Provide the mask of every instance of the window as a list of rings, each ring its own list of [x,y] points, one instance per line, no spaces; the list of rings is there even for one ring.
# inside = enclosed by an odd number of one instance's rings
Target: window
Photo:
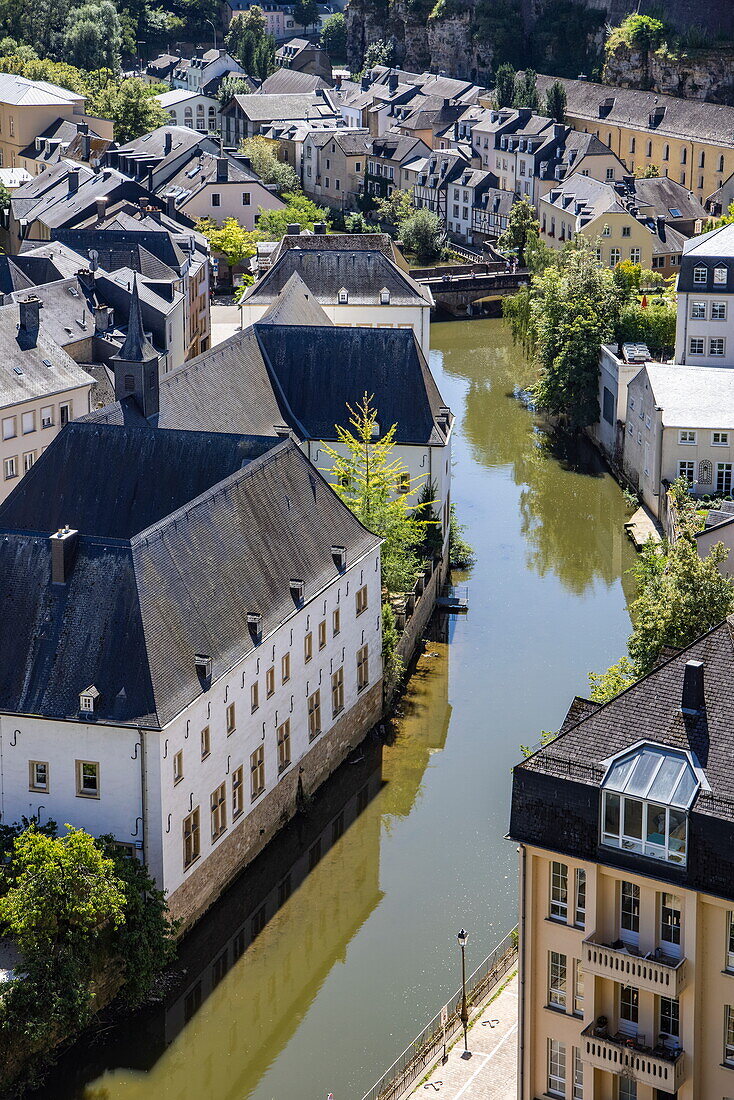
[[[637,1100],[638,1096],[637,1089],[637,1083],[634,1078],[620,1077],[619,1082],[618,1100]]]
[[[273,665],[266,671],[266,698],[272,697],[275,691],[275,670]]]
[[[290,664],[290,653],[287,653],[282,656],[281,663],[281,677],[283,685],[290,680],[291,671]]]
[[[662,1034],[675,1038],[679,1037],[680,1033],[679,1008],[679,1002],[676,998],[660,997],[659,1025],[659,1029]]]
[[[666,142],[663,147],[663,153],[662,158],[665,162],[669,160],[669,146]]]
[[[184,871],[200,856],[200,811],[198,806],[195,810],[184,819],[183,826],[183,855]]]
[[[732,463],[717,463],[716,474],[716,489],[717,493],[730,494],[732,485]]]
[[[622,238],[629,238],[631,235],[631,226],[622,226]]]
[[[174,754],[173,761],[173,780],[174,786],[184,778],[183,761],[183,750],[180,750]]]
[[[620,938],[626,942],[636,943],[639,935],[639,886],[624,880],[621,884],[620,901]]]
[[[681,914],[679,897],[664,892],[661,896],[660,923],[660,941],[666,953],[671,954],[677,957],[680,953],[681,937]]]
[[[240,766],[232,772],[232,817],[233,821],[243,812],[243,767]]]
[[[679,461],[678,466],[678,477],[684,478],[688,485],[692,485],[695,480],[695,461]]]
[[[711,321],[725,321],[727,317],[727,302],[718,302],[716,301],[711,303]]]
[[[694,430],[681,430],[679,433],[679,444],[686,445],[695,445],[697,441],[697,432]]]
[[[565,1010],[567,998],[567,955],[553,951],[549,951],[548,1004]]]
[[[54,411],[53,406],[49,407],[45,407],[41,409],[41,424],[42,428],[47,428],[54,425]]]
[[[631,262],[636,264],[641,262],[641,250],[637,247],[633,247],[630,251],[630,258]]]
[[[341,667],[332,674],[331,682],[332,686],[332,705],[333,717],[335,717],[343,710],[344,704],[344,686],[343,667]]]
[[[617,247],[610,249],[610,266],[613,267],[619,263],[621,259],[621,250]]]
[[[327,638],[326,621],[324,620],[319,623],[318,630],[318,640],[319,650],[323,650],[327,643]]]
[[[313,641],[312,632],[308,632],[304,638],[304,663],[308,663],[312,658],[312,651]]]
[[[10,439],[16,437],[17,433],[16,424],[16,416],[10,416],[12,417],[3,418],[2,423],[2,436],[4,440]]]
[[[28,472],[34,464],[36,459],[36,451],[31,451],[23,454],[23,467],[24,473]]]
[[[259,684],[256,680],[251,686],[251,713],[255,713],[259,707]]]
[[[361,615],[368,607],[368,596],[367,587],[364,586],[357,591],[355,599],[357,616]]]
[[[568,908],[568,870],[567,865],[554,861],[551,864],[550,898],[550,917],[566,921]]]
[[[355,167],[354,169],[355,173],[359,173],[361,170],[361,163],[362,162],[358,161],[355,163]]]
[[[288,719],[278,727],[277,734],[278,762],[278,767],[279,773],[283,771],[291,764],[291,748],[290,725],[290,719]]]
[[[734,911],[729,911],[727,915],[726,968],[728,970],[734,971]]]
[[[261,744],[252,754],[250,758],[251,780],[251,798],[253,801],[265,790],[265,773],[264,748]]]
[[[725,339],[720,337],[716,338],[710,338],[709,343],[709,355],[719,357],[725,355]]]
[[[209,756],[211,751],[210,738],[210,727],[206,726],[201,731],[200,739],[201,745],[201,759],[204,760]]]
[[[574,922],[576,926],[583,929],[585,925],[586,899],[586,871],[583,869],[577,869],[575,873],[575,911]]]
[[[734,1009],[729,1005],[725,1005],[725,1029],[724,1052],[724,1061],[728,1064],[734,1064]]]
[[[635,154],[635,147],[636,143],[634,135],[633,137],[630,137],[629,144],[629,148],[628,150],[630,154]]]
[[[557,1040],[549,1039],[548,1044],[548,1093],[555,1096],[565,1097],[566,1072],[566,1051],[565,1044]]]
[[[308,718],[309,740],[314,740],[321,732],[321,711],[320,690],[318,689],[308,697]]]
[[[211,824],[211,828],[212,842],[216,841],[226,830],[226,790],[225,783],[221,783],[210,796]]]
[[[334,638],[340,633],[340,609],[336,608],[333,612],[332,617],[332,631]]]
[[[581,1058],[580,1050],[574,1047],[574,1067],[573,1090],[573,1100],[584,1100],[584,1064]]]
[[[693,275],[693,283],[699,285],[705,285],[707,281],[707,269],[701,266],[694,268]]]
[[[689,337],[689,354],[694,355],[700,355],[704,354],[705,348],[704,337]]]
[[[76,760],[77,796],[84,797],[99,797],[99,764],[95,762]]]
[[[726,285],[727,281],[727,268],[722,266],[715,266],[713,274],[713,281],[714,285]]]
[[[337,177],[337,179],[335,179],[335,189],[336,191],[340,191],[340,181]]]
[[[348,293],[345,288],[341,288],[338,292],[338,304],[348,304]],[[327,185],[328,187],[328,180]]]
[[[729,446],[729,432],[713,431],[711,438],[711,442],[713,446]]]
[[[706,320],[706,301],[693,301],[691,305],[691,319],[698,320]]]
[[[29,761],[29,790],[39,792],[48,792],[49,788],[49,768],[47,762],[33,761]]]
[[[615,408],[614,395],[607,387],[603,387],[603,393],[602,414],[603,418],[608,424],[614,424]]]
[[[60,426],[62,427],[68,423],[72,418],[72,407],[71,402],[61,403],[59,407],[60,421]]]
[[[236,713],[235,702],[228,704],[226,711],[226,728],[227,736],[230,736],[236,730]]]
[[[242,206],[249,206],[251,203],[251,192],[242,192]]]
[[[578,1016],[583,1017],[584,1007],[584,992],[585,984],[584,973],[581,960],[578,959],[574,961],[574,979],[573,1002],[573,1013]]]
[[[18,473],[17,456],[13,456],[4,460],[4,475],[6,481],[17,477]]]
[[[33,432],[36,430],[35,419],[35,412],[27,412],[22,414],[22,434],[28,434]]]
[[[211,198],[211,203],[212,207],[221,207],[221,197],[220,193],[212,193]]]
[[[619,1002],[619,1030],[624,1034],[636,1036],[639,1016],[639,991],[633,986],[620,986]]]
[[[357,651],[357,689],[360,693],[369,684],[368,657],[368,646],[364,645]]]

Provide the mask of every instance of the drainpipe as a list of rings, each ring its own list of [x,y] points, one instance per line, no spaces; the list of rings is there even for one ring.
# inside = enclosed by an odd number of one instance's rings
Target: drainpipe
[[[146,742],[143,728],[139,726],[138,730],[140,737],[140,774],[141,796],[142,838],[142,848],[143,862],[147,867],[147,810],[146,787]]]
[[[524,1100],[525,1096],[524,1087],[525,1029],[525,933],[526,911],[526,846],[522,843],[519,847],[521,864],[520,881],[519,944],[519,966],[520,984],[518,1010],[518,1096],[519,1100]]]

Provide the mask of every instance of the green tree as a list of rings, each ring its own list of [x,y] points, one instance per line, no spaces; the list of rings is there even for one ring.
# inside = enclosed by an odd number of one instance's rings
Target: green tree
[[[521,267],[525,267],[526,259],[526,251],[531,241],[539,239],[540,226],[535,214],[535,209],[528,198],[523,198],[512,205],[507,226],[496,242],[499,249],[510,250],[517,250],[518,260]]]
[[[439,215],[426,208],[420,208],[398,222],[398,234],[406,250],[414,255],[418,263],[425,265],[433,263],[443,255],[446,239],[445,229]]]
[[[264,238],[258,231],[249,231],[233,217],[225,219],[221,227],[209,219],[202,219],[197,222],[197,229],[205,236],[214,252],[223,255],[229,267],[230,281],[233,281],[233,269],[255,254],[257,250],[257,243]]]
[[[250,94],[252,89],[249,81],[246,77],[228,74],[221,82],[217,91],[217,97],[222,107],[231,100],[233,96],[240,94]]]
[[[660,168],[656,165],[641,166],[639,164],[635,169],[634,176],[639,179],[658,178],[660,175]]]
[[[638,14],[629,14],[618,27],[612,30],[606,43],[605,48],[608,54],[621,46],[646,52],[655,51],[662,45],[666,37],[666,26],[661,20],[650,16]]]
[[[644,310],[636,299],[626,303],[621,310],[616,336],[619,343],[645,343],[653,355],[666,357],[672,354],[674,349],[677,312],[675,301],[662,300],[661,304],[648,305]]]
[[[392,593],[406,591],[413,583],[418,565],[415,550],[424,533],[425,524],[415,518],[408,497],[415,490],[404,464],[393,455],[397,425],[393,424],[387,431],[382,431],[377,420],[377,412],[372,404],[373,398],[365,393],[357,407],[347,406],[351,429],[336,425],[338,451],[322,441],[321,446],[332,460],[332,464],[325,472],[333,478],[335,491],[363,525],[384,539],[381,553],[383,585]]]
[[[595,702],[604,703],[614,698],[632,684],[638,678],[635,674],[634,666],[627,656],[623,656],[620,660],[603,673],[589,673],[588,677],[591,690],[590,697]]]
[[[635,263],[627,259],[616,264],[613,270],[613,277],[616,284],[624,290],[631,291],[634,289],[639,290],[641,281],[642,271],[641,264]]]
[[[563,124],[565,121],[565,115],[567,103],[567,95],[564,87],[560,82],[556,81],[546,90],[546,96],[545,113],[557,122]]]
[[[11,193],[4,183],[0,183],[0,211],[7,211],[10,205]]]
[[[293,9],[293,15],[296,23],[302,27],[304,31],[318,23],[319,19],[319,8],[317,0],[296,0]]]
[[[315,224],[321,222],[326,223],[328,229],[330,225],[328,209],[318,207],[314,202],[301,193],[285,193],[283,197],[287,205],[283,208],[275,210],[265,210],[259,206],[257,225],[258,231],[264,240],[279,240],[287,233],[289,224],[298,224],[301,229],[313,230]]]
[[[496,74],[495,99],[498,108],[511,107],[514,99],[515,79],[516,75],[515,70],[510,63],[505,63],[498,66]]]
[[[121,44],[121,29],[119,16],[112,0],[90,0],[80,6],[72,9],[67,20],[64,32],[64,54],[68,61],[79,68],[96,69],[108,68],[116,72],[119,68]]]
[[[537,76],[534,70],[528,68],[522,73],[516,74],[512,106],[516,108],[529,108],[535,111],[539,110],[539,98],[537,90]]]
[[[230,54],[239,61],[246,73],[261,80],[265,79],[274,68],[275,43],[273,38],[266,33],[266,22],[263,10],[255,4],[245,12],[237,15],[232,19],[225,40],[225,44]]]
[[[377,200],[374,213],[378,221],[397,227],[399,223],[410,217],[414,211],[413,200],[413,194],[411,190],[403,190],[395,188],[390,195]]]
[[[155,97],[159,88],[136,78],[128,78],[117,84],[109,84],[96,99],[96,110],[101,116],[113,120],[115,138],[121,145],[171,122],[168,114],[160,105]]]
[[[377,66],[390,66],[394,64],[395,56],[395,50],[391,41],[386,41],[380,39],[369,44],[365,52],[363,63],[363,72],[368,72]]]
[[[364,215],[361,211],[346,215],[344,219],[344,228],[347,233],[357,234],[370,233],[375,232],[377,227],[369,223]]]
[[[299,180],[294,168],[287,163],[279,160],[277,156],[278,144],[259,135],[240,142],[240,152],[249,158],[253,170],[265,184],[271,184],[275,186],[279,194],[292,193],[300,190]]]
[[[336,12],[324,20],[321,29],[321,45],[329,54],[333,58],[343,58],[346,53],[347,29],[345,16],[340,12]]]

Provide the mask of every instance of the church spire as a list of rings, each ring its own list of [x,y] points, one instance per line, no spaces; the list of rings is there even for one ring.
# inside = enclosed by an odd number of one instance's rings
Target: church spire
[[[133,282],[127,333],[125,340],[118,357],[127,362],[146,362],[157,354],[145,335],[137,282],[137,272],[133,277]]]
[[[115,397],[118,402],[126,398],[134,397],[146,419],[159,413],[159,357],[145,334],[137,284],[136,273],[133,278],[133,284],[126,338],[120,351],[112,357],[111,363],[114,373]]]

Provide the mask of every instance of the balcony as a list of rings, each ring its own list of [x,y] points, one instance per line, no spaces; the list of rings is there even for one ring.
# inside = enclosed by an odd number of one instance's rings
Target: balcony
[[[686,958],[680,960],[663,955],[659,950],[646,955],[618,941],[615,946],[603,944],[593,934],[583,941],[583,965],[586,972],[597,976],[632,985],[641,990],[668,997],[677,998],[685,986],[687,977]]]
[[[583,1040],[582,1059],[596,1068],[610,1073],[630,1075],[639,1083],[665,1092],[674,1093],[679,1089],[686,1079],[685,1057],[682,1051],[671,1051],[662,1046],[651,1048],[644,1045],[641,1036],[634,1040],[620,1034],[612,1035],[596,1034],[601,1030],[592,1023],[581,1032]]]

